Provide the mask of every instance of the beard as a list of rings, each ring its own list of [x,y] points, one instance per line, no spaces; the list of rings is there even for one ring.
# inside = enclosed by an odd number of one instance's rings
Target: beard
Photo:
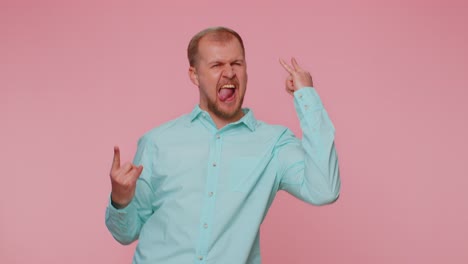
[[[230,120],[234,118],[239,115],[240,112],[242,112],[242,108],[244,97],[245,96],[242,96],[234,111],[230,112],[224,111],[219,107],[216,101],[212,100],[208,100],[207,105],[208,110],[218,117],[225,120]]]

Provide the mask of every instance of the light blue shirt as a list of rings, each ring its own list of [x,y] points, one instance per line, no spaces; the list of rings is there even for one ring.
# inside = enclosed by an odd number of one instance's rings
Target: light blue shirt
[[[261,263],[259,239],[259,228],[277,192],[283,190],[310,204],[321,205],[334,202],[339,197],[340,183],[338,162],[334,144],[334,128],[314,88],[306,87],[294,93],[295,106],[303,133],[303,140],[297,139],[290,130],[282,126],[267,124],[257,120],[249,109],[245,109],[243,118],[218,130],[208,113],[197,107],[189,114],[180,117],[148,132],[139,141],[133,164],[145,166],[137,184],[135,197],[129,205],[122,209],[116,209],[109,203],[106,213],[106,224],[115,239],[124,245],[139,239],[133,262],[139,264],[174,264],[191,263],[222,264]]]

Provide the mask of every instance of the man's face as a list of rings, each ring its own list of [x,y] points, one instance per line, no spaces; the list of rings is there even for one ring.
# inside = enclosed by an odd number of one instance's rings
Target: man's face
[[[210,113],[213,118],[225,122],[233,122],[238,120],[244,115],[241,108],[246,89],[247,80],[246,63],[240,42],[235,38],[222,42],[210,40],[208,36],[204,36],[199,43],[198,58],[194,67],[190,67],[190,77],[193,83],[199,87],[200,95],[200,108]]]

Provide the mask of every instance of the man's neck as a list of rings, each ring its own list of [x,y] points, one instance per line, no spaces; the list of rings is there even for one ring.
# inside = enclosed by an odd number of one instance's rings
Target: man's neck
[[[245,115],[241,108],[238,114],[231,118],[223,118],[219,117],[213,113],[212,113],[209,111],[207,111],[210,115],[212,119],[218,130],[222,129],[222,128],[231,123],[237,122],[238,121]]]

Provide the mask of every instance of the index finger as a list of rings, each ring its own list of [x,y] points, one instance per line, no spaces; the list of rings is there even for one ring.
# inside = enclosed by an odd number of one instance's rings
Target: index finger
[[[302,70],[302,69],[298,64],[295,58],[293,57],[291,60],[292,66],[297,70]]]
[[[120,168],[120,151],[118,146],[114,146],[114,156],[112,166],[112,170],[115,170]]]
[[[281,64],[286,71],[291,74],[293,74],[294,70],[294,69],[281,59],[279,59],[280,64]]]

